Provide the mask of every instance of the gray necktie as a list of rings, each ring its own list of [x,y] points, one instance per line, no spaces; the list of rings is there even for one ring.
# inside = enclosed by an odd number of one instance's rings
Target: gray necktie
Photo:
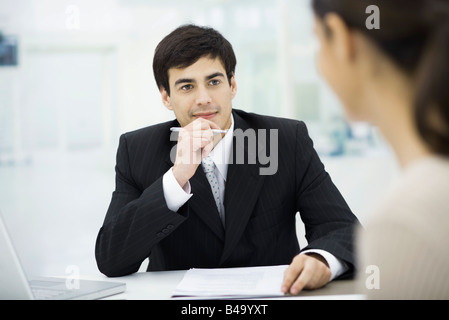
[[[209,156],[202,159],[202,165],[203,169],[211,187],[212,192],[216,203],[220,218],[224,226],[225,223],[224,214],[224,209],[220,200],[220,192],[218,180],[214,172],[215,168],[215,165],[212,159]]]

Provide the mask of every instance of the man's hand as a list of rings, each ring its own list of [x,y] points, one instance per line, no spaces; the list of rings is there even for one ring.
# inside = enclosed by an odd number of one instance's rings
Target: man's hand
[[[180,130],[178,138],[176,158],[173,169],[173,175],[182,188],[196,171],[203,157],[206,157],[212,150],[214,146],[214,135],[211,129],[221,129],[213,122],[202,118],[198,118],[187,125]]]
[[[298,254],[286,270],[284,274],[284,280],[281,288],[282,292],[286,294],[289,293],[295,295],[304,289],[314,289],[322,287],[327,284],[331,276],[331,271],[325,259],[321,255],[314,253],[308,254]]]

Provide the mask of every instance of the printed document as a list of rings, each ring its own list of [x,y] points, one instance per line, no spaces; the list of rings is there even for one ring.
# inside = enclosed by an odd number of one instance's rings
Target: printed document
[[[281,290],[284,272],[289,265],[279,265],[277,266],[247,267],[237,268],[226,268],[208,269],[196,268],[188,270],[174,292],[171,298],[179,298],[196,297],[200,299],[217,299],[221,298],[226,299],[230,298],[273,297],[284,296]]]

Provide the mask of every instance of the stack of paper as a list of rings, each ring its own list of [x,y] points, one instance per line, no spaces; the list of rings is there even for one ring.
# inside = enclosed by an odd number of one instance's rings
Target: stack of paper
[[[250,267],[236,268],[200,269],[191,269],[187,271],[184,277],[173,293],[172,298],[186,298],[213,299],[247,298],[268,297],[275,297],[284,295],[281,290],[281,287],[285,269],[289,266],[285,265],[277,266]]]

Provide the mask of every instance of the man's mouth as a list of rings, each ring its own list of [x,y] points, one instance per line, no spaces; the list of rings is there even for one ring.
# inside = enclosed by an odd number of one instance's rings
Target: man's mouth
[[[217,114],[217,112],[200,112],[202,113],[198,113],[194,114],[194,117],[198,118],[202,118],[208,120],[209,120],[216,116]]]

